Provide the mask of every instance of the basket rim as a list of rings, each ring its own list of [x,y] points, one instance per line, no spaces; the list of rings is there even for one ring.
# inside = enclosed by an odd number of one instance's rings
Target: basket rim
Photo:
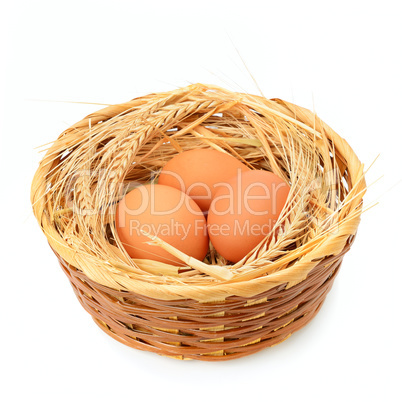
[[[190,298],[201,301],[222,300],[232,295],[251,297],[281,284],[291,287],[304,280],[312,269],[333,256],[343,255],[342,251],[352,243],[358,227],[362,210],[362,198],[366,189],[362,164],[348,143],[312,112],[304,108],[279,99],[267,99],[257,96],[232,92],[215,86],[200,84],[195,84],[177,90],[140,97],[124,103],[109,106],[91,114],[72,126],[62,134],[49,149],[36,172],[32,183],[31,198],[34,213],[52,248],[58,254],[68,263],[81,269],[87,277],[103,285],[119,290],[133,291],[141,295],[167,300],[183,299]],[[259,113],[270,113],[275,117],[317,136],[317,143],[329,138],[337,152],[350,184],[349,194],[353,192],[353,197],[337,227],[337,233],[325,236],[315,242],[295,263],[290,266],[265,275],[239,280],[235,277],[202,284],[169,284],[151,283],[128,276],[116,266],[90,255],[76,252],[55,229],[53,217],[46,212],[53,211],[51,201],[47,195],[47,184],[46,179],[52,170],[58,167],[53,156],[59,151],[60,144],[68,140],[68,136],[74,131],[87,133],[94,126],[117,118],[124,119],[137,109],[151,113],[169,105],[172,109],[180,103],[186,102],[190,105],[197,100],[208,104],[211,115],[219,110],[231,110],[235,107],[247,107]]]

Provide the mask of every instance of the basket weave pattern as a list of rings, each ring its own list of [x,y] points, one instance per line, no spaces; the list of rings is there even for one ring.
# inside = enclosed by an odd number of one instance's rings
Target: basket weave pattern
[[[281,100],[231,92],[217,87],[197,84],[171,92],[148,95],[123,104],[110,106],[85,118],[61,134],[44,157],[33,180],[31,198],[35,215],[83,307],[90,313],[100,328],[117,340],[132,347],[182,359],[225,360],[241,357],[281,342],[308,323],[318,312],[355,237],[362,210],[362,198],[366,189],[362,165],[346,141],[310,111]],[[198,147],[211,147],[236,157],[253,169],[271,170],[291,184],[292,195],[287,214],[282,220],[285,231],[270,241],[264,241],[238,264],[232,264],[220,257],[212,247],[203,263],[182,255],[183,267],[129,258],[115,233],[114,218],[116,203],[124,194],[121,187],[133,181],[146,183],[153,179],[166,162],[177,153]],[[302,192],[311,182],[322,184],[329,176],[333,179],[329,184],[312,186],[307,195]],[[160,243],[158,238],[151,238],[156,246],[169,247]]]
[[[105,287],[87,278],[84,274],[61,259],[60,264],[70,281],[77,297],[81,304],[103,331],[122,343],[135,348],[154,352],[178,359],[193,359],[209,361],[230,360],[251,354],[282,342],[313,319],[320,309],[328,293],[339,270],[343,256],[350,249],[350,244],[337,257],[330,257],[320,263],[308,276],[304,281],[288,289],[282,285],[250,298],[232,296],[224,302],[201,304],[192,300],[184,300],[164,302],[129,292],[125,293]]]

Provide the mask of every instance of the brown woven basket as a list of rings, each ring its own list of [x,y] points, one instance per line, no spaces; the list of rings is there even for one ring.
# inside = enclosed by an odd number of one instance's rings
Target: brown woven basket
[[[37,171],[32,184],[31,199],[35,215],[83,307],[90,313],[100,328],[117,340],[132,347],[182,359],[225,360],[241,357],[281,342],[308,323],[319,311],[338,271],[344,255],[352,244],[362,214],[362,198],[366,189],[362,165],[348,144],[312,112],[282,100],[232,92],[216,87],[198,84],[170,92],[147,95],[123,104],[113,105],[88,116],[67,130],[52,144]],[[199,147],[211,147],[234,156],[252,168],[273,171],[291,185],[288,207],[278,223],[282,229],[272,238],[267,238],[240,262],[231,265],[211,247],[204,262],[196,261],[154,237],[150,240],[155,246],[164,248],[183,261],[182,267],[146,260],[130,259],[116,235],[114,220],[116,204],[129,189],[131,181],[146,183],[155,179],[165,163],[177,153]]]

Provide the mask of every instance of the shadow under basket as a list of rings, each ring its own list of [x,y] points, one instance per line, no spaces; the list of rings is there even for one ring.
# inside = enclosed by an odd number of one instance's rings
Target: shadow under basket
[[[328,257],[320,262],[308,275],[304,281],[288,289],[283,284],[251,298],[234,296],[227,298],[224,302],[212,303],[202,303],[192,300],[165,301],[147,297],[131,292],[115,290],[92,281],[79,270],[67,263],[58,255],[60,265],[67,276],[80,303],[103,331],[118,341],[133,348],[152,352],[179,359],[193,359],[209,361],[230,360],[249,355],[282,342],[311,321],[319,311],[339,271],[345,253],[350,249],[354,236],[351,237],[343,251],[336,256]]]
[[[211,85],[196,84],[176,90],[144,96],[94,112],[64,131],[50,147],[40,164],[32,182],[31,200],[35,217],[70,281],[81,304],[102,330],[120,342],[131,347],[175,358],[214,361],[236,359],[282,342],[313,319],[320,309],[358,229],[366,188],[363,166],[348,143],[311,111],[286,101],[230,91]],[[179,153],[200,148],[211,148],[236,158],[251,169],[270,171],[289,184],[291,190],[281,215],[269,234],[240,261],[233,264],[223,258],[212,246],[202,262],[191,258],[150,233],[151,243],[168,251],[183,262],[181,267],[149,260],[130,258],[117,234],[115,221],[116,205],[133,185],[152,183],[169,160]]]

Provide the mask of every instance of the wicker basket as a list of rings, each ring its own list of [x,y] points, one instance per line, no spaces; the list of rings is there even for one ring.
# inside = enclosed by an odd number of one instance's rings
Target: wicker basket
[[[281,342],[308,323],[319,311],[339,269],[344,255],[352,244],[362,214],[362,198],[366,189],[362,165],[348,144],[312,112],[284,101],[228,91],[218,87],[198,84],[165,93],[153,94],[108,107],[88,116],[61,134],[49,148],[34,177],[31,196],[34,213],[71,284],[78,299],[102,330],[125,345],[181,359],[226,360],[241,357]],[[143,183],[153,180],[166,162],[177,153],[199,147],[211,147],[234,156],[252,168],[270,170],[290,183],[291,191],[286,210],[279,222],[281,229],[261,243],[240,262],[231,265],[211,247],[203,263],[173,250],[169,250],[181,259],[185,266],[179,267],[147,260],[134,260],[129,257],[116,235],[114,216],[116,205],[133,181]],[[169,248],[159,238],[151,237],[155,247]]]

